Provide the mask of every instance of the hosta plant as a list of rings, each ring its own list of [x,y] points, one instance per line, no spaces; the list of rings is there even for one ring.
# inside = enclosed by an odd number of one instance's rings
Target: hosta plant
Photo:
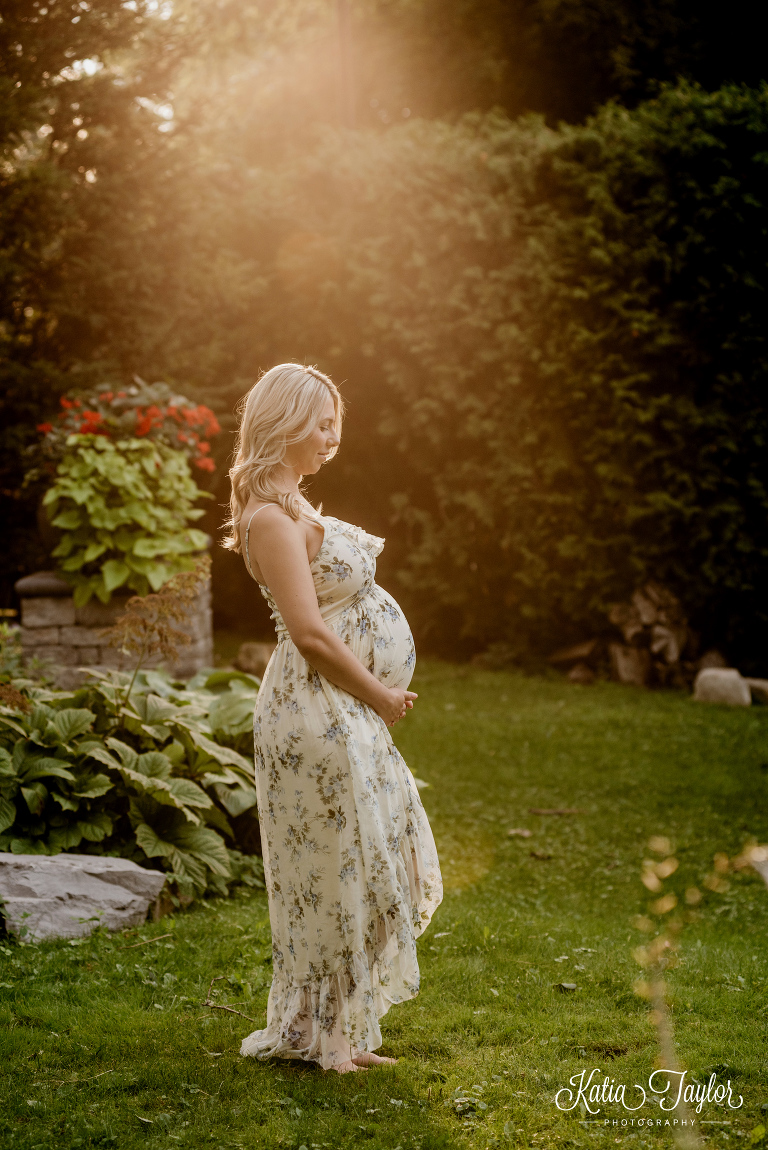
[[[256,818],[252,749],[252,712],[259,680],[238,672],[203,673],[185,685],[174,682],[164,673],[148,671],[132,676],[117,672],[96,676],[74,692],[53,691],[23,678],[4,684],[0,699],[0,849],[18,853],[53,854],[67,850],[118,855],[167,872],[183,894],[224,893],[232,880],[258,881],[258,865],[243,858],[231,820],[240,816]]]

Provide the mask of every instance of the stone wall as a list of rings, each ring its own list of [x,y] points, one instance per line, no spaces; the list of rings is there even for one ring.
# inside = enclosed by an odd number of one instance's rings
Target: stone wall
[[[21,640],[25,661],[36,657],[50,665],[56,684],[65,690],[79,685],[86,677],[86,668],[131,670],[135,664],[135,659],[106,644],[101,632],[112,625],[125,608],[128,596],[116,596],[106,605],[94,600],[83,607],[75,607],[71,587],[52,572],[39,572],[19,580],[15,586],[21,602]],[[189,646],[180,648],[178,662],[166,668],[175,678],[189,678],[199,670],[213,665],[213,637],[210,583],[201,588],[184,629],[192,640]],[[147,660],[148,667],[161,665],[159,659]]]

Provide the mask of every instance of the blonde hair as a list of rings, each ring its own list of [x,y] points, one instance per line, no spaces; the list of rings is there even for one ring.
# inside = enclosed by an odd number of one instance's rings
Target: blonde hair
[[[275,485],[273,475],[284,460],[286,448],[308,438],[318,422],[329,393],[334,403],[336,435],[340,436],[344,409],[341,395],[331,379],[314,367],[285,362],[264,373],[238,405],[240,423],[235,443],[235,461],[229,472],[231,483],[230,516],[224,525],[231,530],[223,541],[223,547],[237,552],[241,551],[239,527],[244,510],[252,494],[261,501],[277,503],[295,520],[306,514],[297,495],[280,491]],[[335,447],[328,455],[329,460],[337,453]]]

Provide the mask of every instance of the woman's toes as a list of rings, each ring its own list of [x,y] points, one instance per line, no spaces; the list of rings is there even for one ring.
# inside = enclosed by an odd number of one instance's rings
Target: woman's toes
[[[350,1072],[355,1072],[366,1067],[356,1064],[355,1060],[348,1060],[337,1065],[333,1068],[337,1073],[342,1074]]]
[[[397,1059],[379,1056],[371,1052],[362,1052],[355,1056],[353,1060],[358,1066],[364,1067],[370,1065],[395,1064]]]

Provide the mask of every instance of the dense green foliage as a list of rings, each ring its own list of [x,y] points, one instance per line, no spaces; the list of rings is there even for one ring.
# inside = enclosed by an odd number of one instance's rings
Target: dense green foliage
[[[33,422],[51,417],[62,388],[152,372],[211,404],[231,431],[231,408],[262,367],[290,358],[316,362],[343,383],[350,409],[342,454],[312,488],[329,509],[389,536],[381,575],[398,586],[419,635],[466,654],[498,639],[523,655],[600,628],[610,599],[623,598],[648,574],[672,585],[703,634],[743,665],[758,665],[768,626],[759,591],[766,563],[762,395],[766,96],[759,87],[707,90],[684,82],[633,108],[605,105],[586,124],[550,126],[560,113],[576,119],[612,93],[633,105],[658,82],[684,73],[713,87],[730,78],[759,84],[763,60],[741,51],[749,26],[736,19],[723,34],[720,20],[680,0],[664,5],[505,4],[422,0],[354,6],[351,37],[358,130],[339,130],[338,33],[330,4],[183,4],[154,15],[104,2],[74,25],[61,3],[31,17],[20,10],[0,29],[16,89],[8,89],[3,197],[6,261],[4,490],[13,507],[7,561],[20,574],[46,562],[30,543],[32,488],[21,487],[20,459]],[[213,573],[217,619],[233,627],[256,615],[252,588],[238,558],[220,554]],[[513,114],[535,108],[549,119],[458,114],[497,103]],[[51,196],[16,216],[11,209],[27,184]]]
[[[55,854],[65,849],[116,854],[167,871],[183,893],[225,892],[229,882],[247,872],[230,819],[255,813],[256,796],[252,784],[252,713],[258,681],[237,672],[201,673],[185,689],[158,672],[144,671],[135,676],[116,671],[93,679],[75,692],[54,691],[24,680],[14,681],[19,693],[15,701],[6,690],[0,702],[0,850],[30,854]]]
[[[117,588],[130,587],[142,595],[159,588],[178,572],[194,569],[194,554],[206,549],[207,535],[187,524],[204,513],[193,505],[201,494],[191,475],[184,453],[148,439],[110,440],[95,434],[79,434],[68,437],[66,451],[43,501],[54,527],[61,529],[63,535],[53,554],[64,577],[73,584],[75,603],[80,607],[95,595],[105,604]]]
[[[768,618],[761,593],[768,553],[764,454],[768,423],[762,380],[766,369],[765,319],[768,93],[729,88],[713,95],[681,85],[630,112],[613,104],[583,126],[548,129],[539,121],[473,116],[456,125],[420,122],[380,135],[328,135],[314,154],[285,166],[281,184],[255,180],[243,200],[243,213],[260,221],[253,257],[267,234],[280,238],[264,298],[265,342],[287,295],[294,303],[294,326],[272,339],[272,360],[289,347],[311,347],[341,381],[351,405],[341,456],[314,488],[333,507],[393,536],[401,589],[418,628],[456,649],[457,635],[468,651],[494,639],[541,651],[605,625],[606,607],[650,575],[672,586],[708,641],[720,642],[740,661],[758,657],[768,636]]]
[[[722,895],[703,888],[716,851],[736,855],[749,833],[767,842],[764,761],[768,710],[708,707],[671,692],[642,692],[605,683],[585,691],[560,682],[422,664],[414,682],[420,700],[394,733],[407,762],[433,784],[423,793],[447,880],[447,897],[418,945],[422,984],[418,999],[392,1007],[382,1024],[383,1052],[400,1059],[396,1066],[340,1077],[291,1061],[264,1063],[238,1056],[242,1037],[264,1022],[271,971],[270,931],[264,891],[201,901],[191,910],[123,937],[99,931],[88,939],[0,948],[0,1057],[6,1070],[0,1104],[0,1140],[12,1150],[39,1146],[140,1148],[222,1146],[395,1150],[484,1150],[500,1146],[614,1150],[618,1146],[670,1150],[674,1128],[655,1125],[666,1116],[651,1102],[634,1115],[607,1103],[595,1119],[654,1118],[653,1129],[584,1123],[581,1108],[561,1114],[552,1101],[572,1076],[597,1068],[616,1083],[646,1083],[659,1051],[648,1005],[632,991],[640,970],[631,953],[644,937],[632,924],[651,898],[639,877],[651,834],[671,837],[680,865],[671,882],[707,891],[698,916],[680,935],[680,963],[668,976],[677,1051],[690,1076],[706,1083],[712,1070],[745,1098],[737,1112],[708,1102],[698,1117],[708,1146],[762,1145],[757,1127],[765,1125],[764,995],[768,978],[768,895],[758,875],[737,871]],[[253,1019],[202,1008],[212,977],[215,1000]],[[529,808],[576,807],[580,813],[559,817],[532,814]],[[456,1106],[460,1095],[480,1097],[487,1109]],[[529,828],[531,838],[508,837],[508,828]],[[571,994],[556,991],[562,981],[578,985]]]
[[[177,167],[159,109],[167,95],[174,43],[169,22],[148,16],[145,0],[127,5],[121,0],[97,0],[84,6],[77,0],[7,0],[0,25],[0,468],[5,539],[0,565],[5,604],[14,578],[46,563],[34,531],[36,491],[22,486],[29,463],[26,449],[39,439],[35,426],[57,408],[59,396],[76,384],[85,388],[115,369],[116,349],[129,342],[148,373],[152,361],[144,341],[159,338],[155,317],[175,234],[162,210]],[[138,369],[135,361],[124,382]]]
[[[765,75],[759,11],[746,0],[735,0],[726,17],[718,7],[686,0],[613,0],[588,3],[578,0],[375,0],[373,4],[356,6],[352,27],[352,66],[354,77],[356,121],[360,124],[401,119],[403,105],[417,115],[428,117],[501,106],[512,117],[532,110],[546,114],[549,122],[580,120],[612,96],[633,104],[650,93],[659,82],[674,82],[682,76],[712,89],[731,81],[758,83]]]

